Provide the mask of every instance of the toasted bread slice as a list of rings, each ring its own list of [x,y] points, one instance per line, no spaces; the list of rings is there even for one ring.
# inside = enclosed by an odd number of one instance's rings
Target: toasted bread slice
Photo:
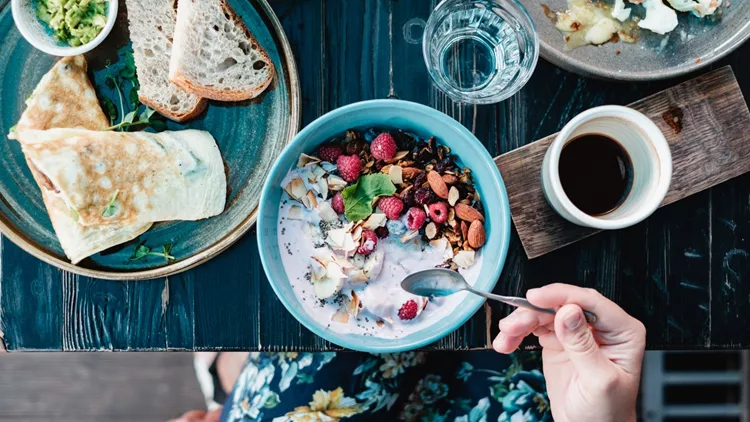
[[[139,100],[171,120],[181,122],[196,117],[206,108],[207,101],[194,93],[186,91],[169,81],[169,62],[172,54],[176,15],[174,0],[126,0],[130,33],[139,83]]]
[[[178,4],[177,20],[169,72],[170,81],[182,88],[202,97],[222,101],[240,101],[253,98],[261,94],[271,83],[275,73],[272,61],[238,16],[224,0],[180,0]]]

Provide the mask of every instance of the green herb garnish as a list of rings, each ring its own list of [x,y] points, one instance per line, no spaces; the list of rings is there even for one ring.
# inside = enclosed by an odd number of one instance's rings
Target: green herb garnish
[[[368,217],[372,214],[372,204],[374,199],[381,196],[390,196],[396,193],[396,187],[391,181],[389,176],[384,174],[369,174],[361,177],[352,185],[342,191],[342,196],[344,201],[345,215],[350,222],[354,222],[362,220]]]
[[[104,80],[106,87],[116,92],[119,109],[119,113],[113,101],[108,99],[99,100],[105,112],[109,117],[111,126],[106,130],[117,130],[124,131],[133,126],[143,126],[150,127],[158,132],[166,129],[166,124],[161,116],[155,113],[153,109],[146,107],[142,110],[138,95],[140,85],[137,78],[132,48],[125,48],[118,53],[119,61],[114,65],[109,62],[105,65],[109,71]],[[115,123],[120,114],[121,116],[119,123]],[[127,95],[128,101],[124,101]]]
[[[111,198],[108,204],[105,208],[102,214],[102,217],[108,218],[113,216],[115,213],[117,209],[116,204],[116,200],[119,193],[119,189],[118,191],[117,189]]]
[[[9,130],[10,133],[12,133],[16,132],[17,127],[17,123],[16,125],[13,125]]]
[[[172,243],[167,243],[162,246],[162,252],[153,252],[151,248],[142,243],[136,246],[131,257],[128,259],[131,261],[135,261],[143,259],[151,255],[165,258],[167,262],[174,261],[176,258],[170,254],[172,249]]]

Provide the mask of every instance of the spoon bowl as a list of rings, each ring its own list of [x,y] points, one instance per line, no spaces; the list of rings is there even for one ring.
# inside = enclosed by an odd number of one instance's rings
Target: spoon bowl
[[[433,268],[416,272],[409,275],[402,280],[401,286],[405,291],[419,296],[432,297],[439,297],[451,295],[461,291],[467,291],[477,295],[513,306],[555,315],[557,310],[549,308],[543,308],[533,305],[524,298],[498,295],[484,292],[474,289],[459,272],[447,269],[439,268]],[[597,321],[596,315],[588,311],[583,310],[588,323],[592,324]]]

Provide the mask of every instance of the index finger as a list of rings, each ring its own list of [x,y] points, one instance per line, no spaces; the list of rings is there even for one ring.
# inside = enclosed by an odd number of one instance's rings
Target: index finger
[[[597,322],[591,325],[600,331],[621,331],[634,325],[637,321],[616,304],[605,297],[595,290],[561,283],[555,283],[539,288],[527,290],[527,299],[536,306],[557,309],[567,304],[576,304],[585,310],[596,314]]]

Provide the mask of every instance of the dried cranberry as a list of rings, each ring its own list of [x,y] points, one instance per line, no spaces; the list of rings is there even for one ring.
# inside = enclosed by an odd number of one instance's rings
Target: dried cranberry
[[[428,141],[429,148],[430,152],[433,156],[437,156],[438,154],[437,141],[435,137],[430,137]]]
[[[379,227],[375,229],[375,232],[378,238],[383,239],[389,236],[389,232],[388,228],[384,226],[385,227]]]
[[[401,130],[399,130],[391,134],[396,142],[399,151],[411,150],[416,144],[415,140],[409,135]]]
[[[405,208],[410,208],[417,205],[417,203],[415,199],[415,195],[413,189],[411,189],[402,196],[402,201],[404,202]]]
[[[415,200],[419,205],[429,205],[434,201],[435,197],[434,193],[428,188],[418,188],[414,194]]]
[[[413,183],[415,187],[419,187],[425,182],[426,178],[426,172],[422,172],[416,176]]]
[[[359,155],[365,148],[368,145],[367,142],[361,139],[356,139],[346,143],[346,151],[347,155]]]
[[[450,156],[448,156],[438,162],[435,166],[435,170],[436,170],[441,173],[453,166],[453,164],[452,160]]]
[[[346,131],[346,140],[350,142],[355,140],[359,140],[363,138],[362,133],[357,130],[351,129]]]
[[[484,214],[484,209],[483,205],[481,201],[474,201],[473,207],[474,206],[480,213]]]

